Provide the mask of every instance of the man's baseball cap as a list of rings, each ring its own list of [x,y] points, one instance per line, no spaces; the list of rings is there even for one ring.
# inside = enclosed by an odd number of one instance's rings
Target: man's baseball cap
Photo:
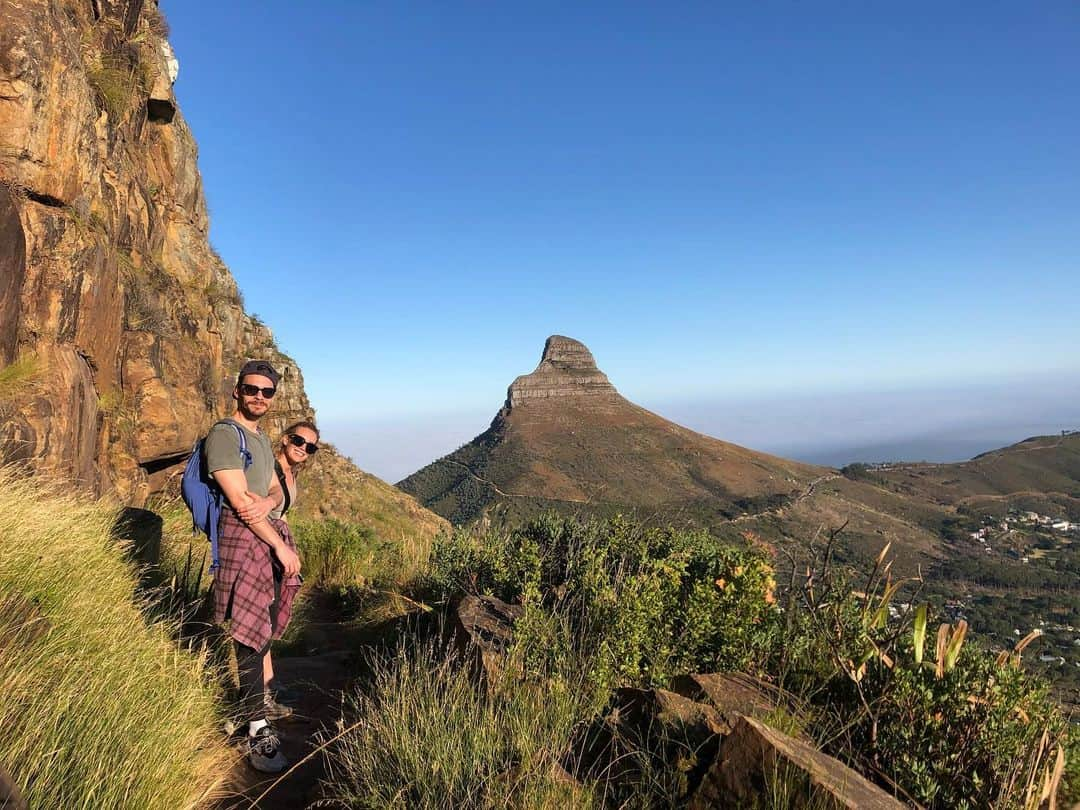
[[[238,384],[247,375],[259,375],[264,376],[270,379],[275,387],[279,384],[280,376],[279,374],[266,360],[249,360],[242,367],[237,377]]]

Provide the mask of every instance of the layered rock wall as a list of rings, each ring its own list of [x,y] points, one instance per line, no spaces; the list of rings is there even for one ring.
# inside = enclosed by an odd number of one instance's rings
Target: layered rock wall
[[[0,462],[26,460],[34,470],[59,473],[95,493],[113,492],[128,503],[139,503],[162,485],[210,422],[227,411],[234,371],[246,356],[270,357],[284,375],[271,429],[290,419],[312,415],[298,367],[276,349],[270,330],[244,311],[235,281],[208,241],[208,218],[193,135],[176,106],[171,87],[177,68],[166,38],[167,28],[154,0],[0,0],[0,370],[0,456]]]
[[[590,351],[583,343],[568,337],[553,335],[547,339],[540,363],[532,373],[520,376],[509,386],[506,407],[510,409],[532,401],[566,397],[592,397],[604,399],[618,398],[618,393],[605,374],[599,370]]]

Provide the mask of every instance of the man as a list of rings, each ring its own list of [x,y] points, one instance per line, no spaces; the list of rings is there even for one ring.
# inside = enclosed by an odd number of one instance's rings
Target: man
[[[235,644],[240,683],[240,705],[243,719],[248,719],[248,759],[257,770],[278,773],[287,766],[278,737],[266,718],[263,672],[263,660],[273,638],[279,638],[288,624],[294,597],[300,586],[300,563],[288,525],[266,516],[284,499],[274,473],[274,456],[270,440],[258,427],[259,420],[269,411],[280,377],[267,361],[250,360],[241,368],[233,394],[237,406],[231,417],[212,426],[204,445],[208,470],[225,495],[219,533],[220,567],[214,579],[215,622],[230,621],[229,632]],[[248,458],[242,451],[237,427],[244,432]]]

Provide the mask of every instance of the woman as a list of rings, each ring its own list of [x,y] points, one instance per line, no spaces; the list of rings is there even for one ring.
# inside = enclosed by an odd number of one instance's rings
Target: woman
[[[283,495],[283,501],[269,513],[269,518],[286,520],[286,514],[297,498],[297,475],[306,465],[318,449],[319,431],[313,421],[301,420],[288,426],[281,437],[275,457],[275,473]],[[268,720],[280,719],[290,716],[293,712],[291,707],[281,704],[276,699],[276,692],[280,691],[275,683],[271,655],[268,650],[263,659],[263,669],[267,715]]]

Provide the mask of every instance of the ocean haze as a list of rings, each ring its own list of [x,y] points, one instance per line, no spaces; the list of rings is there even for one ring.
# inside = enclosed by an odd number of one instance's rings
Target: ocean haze
[[[834,467],[857,461],[960,461],[1032,436],[1080,428],[1080,377],[1046,374],[995,382],[947,385],[896,390],[794,393],[752,397],[718,396],[688,400],[635,397],[634,391],[622,391],[628,398],[666,418],[707,435],[785,457]],[[324,436],[363,468],[393,483],[466,443],[487,428],[502,402],[492,402],[490,407],[407,414],[379,419],[332,418],[323,421]]]

